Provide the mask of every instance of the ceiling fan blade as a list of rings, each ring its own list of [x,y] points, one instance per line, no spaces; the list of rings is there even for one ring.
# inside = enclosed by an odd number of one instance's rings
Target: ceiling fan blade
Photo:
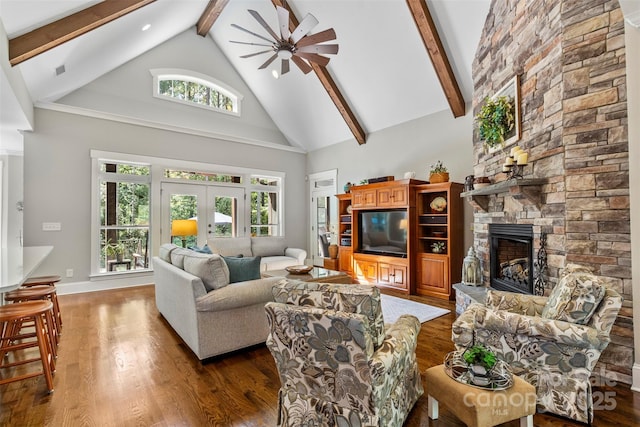
[[[244,59],[248,58],[262,54],[266,53],[273,52],[273,49],[268,49],[270,50],[266,50],[258,52],[245,55],[240,56],[240,58],[244,58]]]
[[[257,43],[248,42],[236,41],[231,40],[228,42],[239,44],[257,46],[262,46],[273,47],[273,44],[269,44]]]
[[[248,9],[248,11],[260,24],[274,39],[274,40],[279,41],[280,39],[279,37],[273,30],[266,22],[257,11]]]
[[[339,44],[326,44],[324,45],[315,45],[305,46],[297,48],[297,52],[313,53],[320,54],[337,54],[339,49]]]
[[[266,62],[261,65],[258,69],[264,69],[268,67],[278,56],[278,55],[276,52],[274,55],[269,58]]]
[[[239,26],[240,25],[235,24],[231,24],[231,26],[245,32],[257,37],[270,43],[273,43],[273,40],[269,40],[269,39],[263,36],[251,31]]]
[[[295,44],[307,34],[310,30],[316,26],[319,22],[312,14],[307,14],[302,21],[294,31],[291,35],[291,41]]]
[[[297,47],[301,47],[324,42],[336,39],[336,34],[333,28],[328,29],[312,35],[304,36],[296,45]]]
[[[288,40],[291,34],[289,28],[289,11],[283,7],[277,6],[276,8],[277,10],[279,25],[281,35],[283,40]]]
[[[281,75],[283,75],[289,72],[290,71],[290,67],[289,62],[287,59],[282,59],[281,62]]]
[[[297,56],[293,55],[291,59],[300,69],[304,74],[308,74],[311,70],[312,72],[312,67],[309,65],[302,59]]]
[[[294,55],[294,56],[298,56],[303,58],[309,61],[314,62],[322,66],[326,66],[329,62],[330,59],[319,55],[314,53],[310,53],[297,51]]]

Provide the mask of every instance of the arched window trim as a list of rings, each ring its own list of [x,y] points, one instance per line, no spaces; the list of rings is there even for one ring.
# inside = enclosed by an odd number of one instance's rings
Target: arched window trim
[[[179,103],[185,105],[202,108],[208,110],[236,116],[241,116],[241,103],[244,96],[239,92],[230,86],[210,76],[190,70],[170,68],[160,68],[158,69],[151,69],[150,72],[153,77],[153,96],[160,99]],[[217,91],[230,98],[233,102],[234,107],[232,111],[225,110],[205,105],[160,94],[159,87],[160,80],[177,79],[196,83],[207,86]]]

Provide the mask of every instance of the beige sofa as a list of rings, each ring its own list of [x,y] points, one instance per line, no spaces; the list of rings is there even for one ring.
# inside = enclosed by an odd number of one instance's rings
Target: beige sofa
[[[281,237],[275,237],[266,236],[262,237],[210,238],[207,243],[212,252],[224,256],[236,256],[241,255],[245,257],[257,256],[261,256],[261,271],[276,270],[281,270],[289,266],[300,265],[304,264],[307,253],[305,249],[287,247],[285,239]]]
[[[175,331],[195,354],[201,360],[264,342],[268,334],[268,328],[264,307],[266,302],[273,300],[272,288],[281,278],[266,278],[229,284],[229,271],[221,257],[217,255],[201,254],[166,243],[160,249],[159,256],[153,258],[156,303],[158,310]]]

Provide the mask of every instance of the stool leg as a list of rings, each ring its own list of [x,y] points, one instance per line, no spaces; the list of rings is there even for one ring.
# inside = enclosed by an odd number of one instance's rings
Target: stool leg
[[[48,338],[44,332],[44,326],[42,316],[36,315],[35,317],[36,331],[42,363],[44,375],[49,393],[54,392],[51,364],[50,364],[53,358],[51,352],[48,348]]]
[[[428,399],[428,417],[434,420],[438,419],[439,415],[439,405],[438,401],[431,396],[429,394]]]
[[[45,320],[45,324],[50,347],[53,358],[52,363],[53,361],[52,371],[55,371],[55,358],[57,358],[57,337],[55,329],[55,323],[53,317],[52,310],[45,312],[44,316]]]
[[[520,418],[520,427],[532,427],[534,426],[533,421],[533,415],[528,415],[528,416]]]
[[[53,293],[52,296],[52,300],[54,307],[54,313],[56,317],[56,322],[58,326],[58,335],[61,335],[62,324],[63,324],[57,296],[57,293]]]

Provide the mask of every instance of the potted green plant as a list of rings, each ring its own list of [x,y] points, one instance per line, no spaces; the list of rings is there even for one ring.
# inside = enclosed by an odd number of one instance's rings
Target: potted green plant
[[[440,183],[449,181],[449,174],[447,168],[443,164],[441,160],[438,160],[436,163],[430,166],[430,171],[429,182],[433,184],[434,183]]]
[[[123,243],[120,242],[116,243],[112,243],[110,239],[105,246],[104,251],[107,257],[116,258],[116,260],[121,261],[123,255],[125,251],[125,247]]]
[[[484,386],[488,385],[490,380],[489,373],[495,365],[497,361],[496,355],[493,352],[482,345],[476,344],[465,350],[463,354],[463,360],[467,363],[471,378],[471,381],[475,384]]]
[[[514,128],[515,124],[515,109],[512,98],[505,96],[501,96],[494,98],[486,98],[485,102],[481,108],[477,116],[475,117],[478,124],[479,136],[484,143],[485,148],[492,148],[504,145],[505,139]]]

